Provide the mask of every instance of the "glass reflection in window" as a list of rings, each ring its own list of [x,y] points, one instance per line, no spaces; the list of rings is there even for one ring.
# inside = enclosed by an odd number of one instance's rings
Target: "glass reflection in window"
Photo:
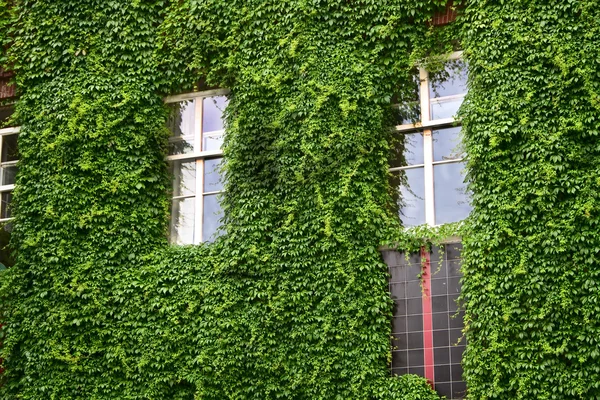
[[[463,60],[454,60],[447,63],[445,69],[437,73],[431,73],[429,78],[430,111],[432,120],[451,118],[455,116],[462,102],[467,91],[467,69]]]
[[[193,244],[194,242],[195,203],[195,198],[193,197],[186,198],[174,199],[172,205],[172,211],[171,240],[177,244]]]
[[[212,242],[216,237],[222,234],[221,225],[221,218],[223,217],[223,213],[219,199],[219,194],[204,195],[203,230],[203,237],[204,241]]]
[[[171,133],[171,137],[169,140],[169,154],[172,155],[192,153],[194,150],[195,134],[195,121],[196,117],[195,108],[195,100],[189,100],[171,104],[171,111],[168,123],[168,127]]]
[[[401,198],[403,203],[400,212],[401,221],[405,227],[420,225],[425,223],[425,198],[424,175],[424,168],[411,168],[411,169],[402,170],[406,177],[407,186],[402,185],[400,189]]]
[[[433,143],[433,162],[441,161],[456,160],[464,157],[464,150],[462,147],[461,139],[460,135],[461,129],[460,127],[454,127],[450,128],[440,129],[432,131]]]
[[[464,181],[463,171],[466,166],[462,161],[458,163],[452,163],[438,164],[434,165],[434,194],[435,216],[435,224],[439,224],[455,222],[465,219],[469,214],[471,210],[469,199]]]

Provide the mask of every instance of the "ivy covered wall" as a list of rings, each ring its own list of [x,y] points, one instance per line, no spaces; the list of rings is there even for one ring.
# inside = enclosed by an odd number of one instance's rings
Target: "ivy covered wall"
[[[425,22],[441,4],[403,1],[330,2],[278,1],[71,2],[72,1],[16,1],[8,10],[14,20],[2,28],[21,95],[16,115],[20,126],[20,170],[15,193],[13,246],[17,251],[17,264],[3,275],[1,288],[4,341],[1,398],[46,398],[261,399],[424,399],[437,397],[421,377],[390,378],[386,366],[390,351],[391,303],[387,288],[387,272],[377,246],[399,227],[391,202],[386,172],[392,121],[389,105],[392,94],[411,93],[411,53],[429,29]],[[161,96],[188,90],[201,78],[232,91],[227,114],[225,224],[226,234],[210,246],[168,247],[167,240],[169,181],[166,164],[167,114]]]
[[[13,245],[18,263],[1,275],[0,294],[4,341],[0,399],[148,398],[155,399],[436,399],[423,379],[410,376],[390,379],[387,369],[391,310],[386,271],[377,247],[390,239],[410,248],[421,241],[400,234],[387,174],[391,143],[390,99],[410,97],[413,63],[427,54],[451,51],[453,26],[436,33],[425,23],[444,2],[418,0],[304,1],[66,1],[0,1],[0,40],[9,47],[1,62],[15,70],[20,96],[16,118],[22,126],[20,138],[21,161],[15,196]],[[593,1],[562,2],[474,1],[467,3],[460,39],[470,66],[470,91],[463,112],[474,212],[465,230],[464,300],[467,310],[466,376],[471,398],[593,398],[599,395],[597,218],[598,156],[598,12]],[[166,163],[166,110],[161,96],[191,90],[199,79],[232,90],[227,114],[225,224],[226,234],[210,246],[170,247],[167,243],[169,180]]]
[[[463,119],[474,210],[465,240],[463,293],[466,307],[468,347],[463,362],[470,397],[477,399],[591,399],[600,397],[600,238],[598,234],[600,213],[600,142],[598,138],[600,130],[600,10],[596,1],[471,1],[466,9],[463,40],[469,62],[470,88]]]

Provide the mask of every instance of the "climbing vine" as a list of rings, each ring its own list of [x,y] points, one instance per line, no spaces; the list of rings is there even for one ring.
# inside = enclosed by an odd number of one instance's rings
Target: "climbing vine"
[[[387,273],[378,250],[381,243],[409,251],[457,232],[464,237],[463,294],[468,345],[463,365],[471,399],[533,399],[594,398],[600,396],[599,214],[600,48],[600,12],[595,1],[468,1],[460,25],[435,30],[427,22],[444,1],[370,0],[349,1],[299,0],[112,1],[0,0],[0,64],[15,71],[20,96],[15,117],[22,126],[12,239],[17,265],[0,273],[1,356],[0,399],[150,398],[155,399],[436,399],[421,377],[388,377],[391,303],[387,289]],[[400,231],[387,171],[389,155],[403,151],[393,139],[391,101],[412,100],[414,65],[428,57],[428,68],[440,64],[431,55],[448,53],[460,39],[470,71],[469,95],[461,111],[474,213],[463,225]],[[170,179],[165,159],[167,141],[165,95],[192,90],[200,83],[231,88],[223,169],[227,194],[223,198],[225,235],[212,244],[173,248],[167,241]]]
[[[20,96],[16,116],[21,125],[19,173],[15,192],[13,245],[17,265],[2,273],[0,313],[5,324],[0,397],[8,399],[142,398],[165,399],[437,399],[423,378],[413,376],[389,377],[391,303],[387,287],[387,271],[377,247],[400,229],[387,182],[393,119],[390,103],[393,96],[401,101],[410,96],[415,59],[441,45],[426,22],[446,2],[393,0],[331,1],[98,1],[14,0],[5,9],[10,22],[0,25],[1,41],[9,45],[6,60],[15,72]],[[232,89],[226,116],[224,223],[226,234],[210,245],[171,247],[166,239],[170,182],[165,161],[167,136],[164,95],[191,90],[200,82]]]
[[[470,87],[463,113],[466,147],[469,155],[468,170],[474,208],[465,241],[463,272],[463,298],[466,309],[468,347],[463,361],[470,399],[591,399],[600,397],[600,278],[599,193],[600,151],[598,137],[600,126],[600,77],[598,73],[600,56],[600,12],[597,1],[546,2],[542,1],[475,1],[468,2],[463,21],[463,43],[469,63]]]
[[[0,273],[1,356],[0,399],[145,399],[436,399],[424,380],[415,376],[388,377],[391,303],[387,289],[387,273],[378,250],[382,242],[408,251],[456,232],[464,238],[463,295],[468,345],[463,365],[471,399],[532,399],[595,398],[600,395],[599,199],[600,147],[599,10],[595,1],[468,1],[460,25],[436,30],[426,23],[445,2],[436,0],[132,1],[0,0],[0,64],[15,71],[20,96],[15,117],[22,126],[12,239],[17,265]],[[388,179],[388,157],[398,151],[390,130],[393,120],[390,102],[412,100],[415,62],[454,49],[459,38],[469,65],[470,88],[462,113],[473,213],[464,225],[401,232]],[[167,241],[170,179],[165,159],[167,141],[165,95],[192,90],[200,83],[231,88],[223,169],[227,194],[223,198],[225,235],[212,244],[173,248]]]

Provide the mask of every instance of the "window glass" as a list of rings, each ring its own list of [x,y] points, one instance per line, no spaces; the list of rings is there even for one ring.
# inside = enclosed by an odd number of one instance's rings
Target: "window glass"
[[[405,99],[394,98],[395,102],[400,101],[396,108],[396,120],[397,124],[412,124],[421,120],[420,97],[420,85],[419,74],[418,70],[413,72],[413,81],[412,90]]]
[[[390,250],[383,251],[382,255],[389,269],[389,289],[394,304],[392,324],[392,357],[390,367],[392,374],[401,374],[413,373],[428,378],[438,393],[450,399],[463,399],[466,395],[466,385],[462,378],[462,355],[466,345],[465,340],[462,335],[464,312],[457,301],[460,291],[460,253],[463,246],[459,243],[451,243],[441,247],[433,246],[430,252],[406,254]]]
[[[405,134],[405,145],[404,156],[406,161],[406,165],[420,165],[424,163],[424,141],[422,132],[416,132],[418,133]]]
[[[203,138],[202,151],[213,151],[221,149],[224,141],[224,135],[220,133],[216,134],[204,134]]]
[[[450,128],[434,130],[432,133],[433,143],[433,161],[443,161],[460,159],[465,156],[462,148],[460,135],[461,127],[454,127]]]
[[[209,159],[205,160],[204,165],[204,192],[212,192],[221,191],[223,188],[220,171],[220,163],[222,159]]]
[[[213,151],[218,152],[222,147],[224,136],[223,112],[228,102],[227,96],[217,96],[203,97],[200,92],[189,95],[194,99],[173,103],[169,124],[172,134],[169,140],[170,156],[193,153],[185,157],[169,157],[173,178],[173,192],[171,225],[171,242],[178,244],[190,244],[213,240],[217,236],[221,234],[220,223],[222,212],[217,194],[223,191],[223,182],[220,173],[220,165],[222,158],[207,158],[218,154],[195,154],[200,152]]]
[[[186,154],[194,152],[194,139],[192,138],[187,139],[181,138],[176,138],[169,141],[169,154],[171,155]]]
[[[448,63],[445,69],[438,73],[434,74],[430,74],[429,85],[430,104],[431,120],[451,118],[455,116],[463,101],[464,95],[467,90],[467,69],[463,61],[456,60]]]
[[[11,185],[15,184],[16,176],[18,169],[16,165],[11,165],[13,166],[3,166],[1,169],[1,178],[0,185]]]
[[[466,168],[464,163],[459,163],[451,163],[434,165],[434,191],[435,223],[440,224],[460,221],[468,216],[471,210],[462,171]]]
[[[174,103],[169,106],[172,108],[168,122],[168,126],[171,132],[172,136],[178,137],[181,136],[194,136],[195,120],[195,99]]]
[[[174,199],[172,205],[171,238],[174,243],[181,244],[194,244],[195,199],[194,196],[189,198]]]
[[[440,119],[446,119],[455,117],[463,101],[463,97],[457,98],[447,99],[436,101],[432,101],[431,106],[431,120]]]
[[[194,195],[196,192],[196,161],[183,162],[179,161],[172,161],[173,177],[173,197]]]
[[[219,199],[218,194],[204,195],[203,230],[203,237],[204,241],[212,242],[216,237],[222,234],[221,225],[221,218],[224,217]]]
[[[203,111],[202,132],[204,133],[224,130],[223,113],[228,102],[226,96],[218,96],[214,97],[208,97],[203,100]]]
[[[408,187],[403,185],[400,189],[401,197],[404,204],[400,210],[400,214],[401,220],[404,226],[413,226],[420,225],[425,223],[425,199],[424,176],[424,168],[413,168],[402,171],[406,176]]]
[[[467,90],[467,67],[464,61],[455,58],[460,57],[460,53],[454,53],[451,60],[444,64],[441,71],[430,73],[420,69],[419,76],[422,80],[416,79],[413,86],[418,89],[418,98],[429,104],[429,109],[422,110],[419,120],[423,121],[422,126],[400,125],[396,127],[398,134],[394,138],[390,164],[390,184],[399,190],[394,193],[395,204],[400,205],[399,216],[406,227],[425,223],[436,225],[460,220],[469,214],[470,207],[465,189],[464,178],[460,172],[464,164],[459,164],[465,156],[460,126],[448,127],[460,108]],[[409,109],[410,101],[406,101],[397,107],[401,110]],[[425,198],[425,188],[432,197]],[[401,186],[402,178],[407,182]],[[399,170],[405,171],[397,174]]]
[[[194,151],[195,134],[195,100],[188,100],[182,102],[174,103],[170,106],[172,108],[168,122],[168,127],[171,133],[171,137],[169,140],[169,155],[186,154]]]
[[[465,94],[467,91],[467,69],[463,60],[454,60],[448,62],[443,70],[437,73],[429,73],[429,94],[431,99]]]

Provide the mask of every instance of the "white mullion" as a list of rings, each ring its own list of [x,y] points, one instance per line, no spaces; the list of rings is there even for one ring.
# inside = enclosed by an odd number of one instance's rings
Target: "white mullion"
[[[230,93],[230,89],[213,89],[209,90],[205,90],[197,92],[192,92],[175,95],[168,96],[162,99],[166,103],[173,103],[187,100],[207,97],[214,96],[219,96],[226,95]]]
[[[195,208],[194,239],[194,243],[197,244],[203,241],[202,233],[203,219],[203,203],[204,181],[204,159],[196,159],[196,191]],[[203,123],[203,97],[198,97],[195,99],[196,105],[195,132],[196,136],[195,147],[195,152],[202,152],[202,136],[203,134],[202,129]]]
[[[463,54],[463,53],[462,49],[461,51],[456,51],[450,54],[449,56],[449,60],[454,60],[461,59]]]
[[[204,192],[203,195],[206,196],[213,195],[217,195],[225,192],[223,191],[225,190],[220,190],[218,191]]]
[[[457,100],[462,99],[465,97],[466,93],[461,93],[459,94],[446,96],[438,97],[431,99],[432,102],[437,103],[442,103]]]
[[[195,115],[194,134],[195,138],[194,143],[194,152],[198,153],[202,151],[202,128],[203,108],[202,109],[203,102],[203,97],[199,97],[195,99]]]
[[[417,164],[415,165],[411,165],[399,167],[393,167],[388,169],[389,172],[396,172],[404,170],[408,170],[412,169],[423,168],[424,166],[424,164]]]
[[[424,169],[425,213],[425,220],[427,224],[433,226],[435,222],[434,189],[433,172],[433,142],[431,129],[425,129],[423,132]],[[420,88],[421,118],[421,124],[426,125],[431,121],[430,110],[429,83],[429,73],[423,68],[419,68]]]
[[[181,196],[175,196],[171,199],[174,200],[179,200],[193,198],[196,196],[194,195],[185,195]]]
[[[420,95],[421,117],[421,123],[424,125],[430,121],[430,112],[429,89],[429,75],[427,71],[423,68],[419,68],[420,86]]]
[[[12,127],[4,128],[0,129],[0,136],[8,135],[17,134],[20,132],[20,128],[19,126],[17,127]]]
[[[443,165],[447,164],[464,162],[465,158],[463,157],[460,158],[448,160],[437,161],[433,162],[433,165]]]
[[[206,158],[218,158],[223,156],[223,150],[216,150],[212,151],[206,151],[182,154],[166,156],[166,161],[192,161],[197,159]]]
[[[202,233],[203,217],[203,194],[204,172],[204,160],[196,160],[196,190],[195,207],[196,211],[195,215],[194,232],[194,243],[197,244],[203,241]]]
[[[434,193],[433,157],[433,149],[432,130],[424,130],[424,171],[425,187],[424,185],[425,193],[425,215],[426,223],[430,225],[435,225],[435,216]]]

